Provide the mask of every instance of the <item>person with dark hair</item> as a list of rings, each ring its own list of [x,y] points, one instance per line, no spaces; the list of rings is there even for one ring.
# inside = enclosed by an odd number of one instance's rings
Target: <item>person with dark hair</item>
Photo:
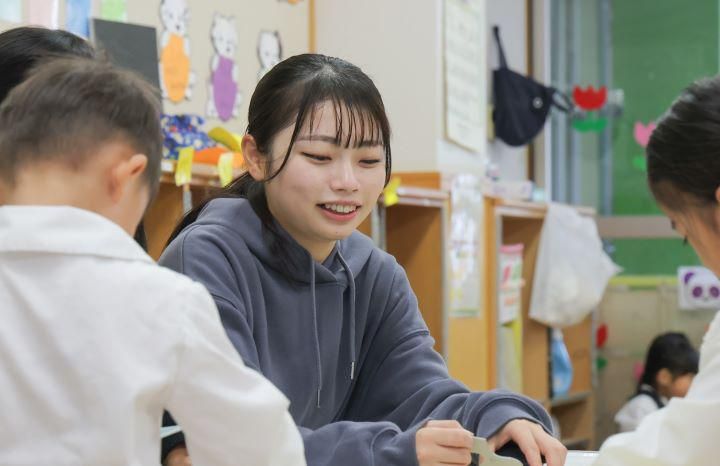
[[[618,412],[615,417],[615,421],[618,425],[620,432],[628,432],[636,429],[641,420],[649,414],[667,405],[669,399],[686,395],[694,377],[698,370],[698,353],[684,333],[670,332],[656,336],[648,348],[644,369],[635,394]]]
[[[658,123],[647,146],[647,176],[649,187],[659,207],[669,219],[673,227],[693,248],[705,266],[718,276],[720,269],[720,77],[697,81],[686,88]],[[720,438],[720,312],[712,321],[701,346],[698,372],[684,398],[674,398],[663,408],[645,417],[635,431],[611,436],[603,445],[594,466],[630,466],[647,465],[670,466],[693,466],[717,464],[717,443]]]
[[[157,464],[160,451],[160,426],[164,408],[178,417],[187,432],[190,449],[202,464],[233,465],[242,457],[248,464],[304,466],[302,439],[287,410],[288,401],[271,383],[243,365],[222,327],[218,312],[206,289],[184,276],[158,266],[130,237],[158,186],[162,151],[160,103],[154,90],[141,77],[94,60],[58,58],[42,65],[9,93],[0,107],[0,180],[5,202],[0,208],[0,412],[0,464],[116,464]]]
[[[357,67],[341,59],[306,53],[279,62],[260,79],[249,104],[248,125],[241,144],[248,171],[221,193],[189,213],[176,230],[159,262],[206,285],[218,306],[225,329],[246,364],[269,378],[291,400],[290,411],[303,436],[308,464],[315,466],[470,464],[472,435],[488,438],[492,448],[539,466],[543,454],[549,466],[562,466],[566,450],[552,435],[549,416],[538,402],[506,391],[472,392],[449,376],[445,361],[436,351],[403,267],[356,230],[376,204],[391,172],[390,127],[381,96],[371,79]],[[166,464],[188,464],[180,436],[165,443]]]
[[[67,31],[23,26],[0,33],[0,103],[4,100],[9,91],[23,81],[32,68],[43,61],[48,59],[73,56],[92,59],[96,56],[94,47],[85,40]],[[135,239],[143,248],[147,250],[147,240],[142,221],[135,232]],[[3,199],[0,195],[0,205]]]

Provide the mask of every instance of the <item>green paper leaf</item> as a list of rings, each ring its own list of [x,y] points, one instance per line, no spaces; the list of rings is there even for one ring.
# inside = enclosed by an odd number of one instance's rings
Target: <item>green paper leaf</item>
[[[598,370],[602,370],[606,367],[608,362],[607,359],[601,356],[598,356],[596,359],[596,366]]]
[[[607,125],[607,119],[601,117],[593,119],[594,118],[578,119],[573,120],[572,125],[574,129],[580,132],[599,132],[603,130]]]

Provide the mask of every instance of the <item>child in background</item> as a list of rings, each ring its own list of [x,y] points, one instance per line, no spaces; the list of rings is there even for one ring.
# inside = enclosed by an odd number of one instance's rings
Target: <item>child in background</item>
[[[11,91],[0,107],[0,181],[5,205],[0,208],[0,355],[0,465],[92,464],[135,465],[158,464],[162,410],[168,409],[183,422],[190,451],[205,465],[257,464],[266,465],[304,465],[302,441],[287,411],[288,400],[258,373],[245,367],[222,329],[217,310],[205,288],[187,278],[157,266],[130,237],[158,186],[161,156],[160,105],[151,86],[132,74],[89,59],[59,59],[46,63]]]
[[[647,352],[644,370],[635,395],[619,410],[615,417],[615,421],[618,425],[621,433],[635,430],[642,419],[649,414],[664,407],[668,402],[672,398],[685,396],[698,369],[698,353],[684,333],[669,332],[658,336],[653,340]]]
[[[692,84],[684,91],[658,123],[647,146],[647,173],[649,186],[658,205],[676,230],[693,248],[704,265],[716,275],[720,275],[720,137],[720,76]],[[664,409],[658,410],[645,417],[636,430],[611,436],[602,446],[595,466],[706,466],[718,464],[718,441],[720,437],[720,313],[717,313],[704,337],[700,352],[699,370],[684,398],[672,398]]]

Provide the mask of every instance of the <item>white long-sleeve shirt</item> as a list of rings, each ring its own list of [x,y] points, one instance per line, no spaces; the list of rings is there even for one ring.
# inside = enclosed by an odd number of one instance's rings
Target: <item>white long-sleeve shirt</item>
[[[0,443],[0,465],[146,465],[159,463],[161,416],[167,408],[183,428],[194,465],[305,465],[301,437],[289,414],[287,398],[257,372],[245,367],[225,334],[209,292],[186,277],[157,266],[120,227],[95,213],[68,207],[0,207]]]
[[[635,430],[643,419],[650,414],[660,409],[657,402],[649,394],[641,393],[633,397],[628,401],[623,406],[617,413],[614,419],[619,428],[619,432],[629,432]],[[650,385],[643,385],[642,388],[647,391],[655,391]],[[668,400],[663,397],[659,397],[663,406],[667,404]]]
[[[666,407],[650,414],[643,419],[635,431],[612,436],[602,445],[598,459],[593,466],[701,466],[718,464],[718,443],[720,439],[720,314],[718,312],[705,336],[700,351],[700,367],[685,398],[672,398]]]

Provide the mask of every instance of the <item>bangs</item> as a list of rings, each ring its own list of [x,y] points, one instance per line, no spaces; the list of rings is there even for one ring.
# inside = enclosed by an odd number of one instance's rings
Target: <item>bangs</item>
[[[343,101],[335,95],[323,101],[314,102],[304,122],[301,122],[301,128],[306,127],[311,135],[315,132],[317,122],[322,112],[322,105],[330,102],[335,120],[335,135],[334,143],[343,148],[356,148],[374,146],[384,146],[387,138],[382,129],[381,116],[375,114],[366,106],[361,106],[356,102]]]
[[[381,146],[385,155],[386,175],[386,185],[389,181],[391,172],[390,127],[380,95],[374,87],[364,86],[346,82],[335,82],[331,80],[315,80],[306,86],[300,99],[294,130],[288,150],[288,155],[301,130],[305,127],[311,135],[316,129],[317,123],[323,111],[322,106],[327,103],[334,113],[335,125],[334,143],[343,148],[355,148]]]

